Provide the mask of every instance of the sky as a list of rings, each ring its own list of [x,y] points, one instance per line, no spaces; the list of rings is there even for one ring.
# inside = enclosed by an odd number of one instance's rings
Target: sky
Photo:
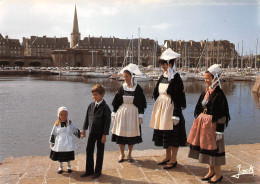
[[[76,5],[79,25],[79,30],[82,39],[89,36],[100,37],[115,37],[124,39],[127,38],[138,38],[138,28],[140,28],[140,37],[158,40],[159,44],[163,45],[164,40],[182,40],[187,41],[192,40],[196,41],[207,40],[228,40],[236,45],[236,51],[242,52],[242,41],[243,43],[243,55],[256,52],[257,39],[259,39],[257,49],[259,55],[260,51],[260,0],[0,0],[0,33],[4,36],[8,35],[9,38],[22,40],[23,37],[29,38],[30,36],[67,37],[70,41],[70,35],[72,31],[75,5]]]

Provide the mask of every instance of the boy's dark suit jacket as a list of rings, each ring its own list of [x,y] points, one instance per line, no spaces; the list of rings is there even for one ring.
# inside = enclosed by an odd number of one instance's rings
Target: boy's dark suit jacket
[[[94,133],[108,135],[109,133],[111,118],[111,111],[107,104],[106,103],[104,99],[103,101],[95,110],[95,102],[92,102],[88,107],[83,127],[84,130],[88,130],[89,128],[89,133]]]

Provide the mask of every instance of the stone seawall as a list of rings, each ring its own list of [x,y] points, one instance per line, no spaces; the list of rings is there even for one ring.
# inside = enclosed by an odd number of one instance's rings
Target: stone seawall
[[[0,70],[0,76],[10,76],[19,75],[17,76],[21,75],[19,76],[28,75],[54,75],[50,72],[52,71],[42,70],[30,70],[32,71],[28,70]]]
[[[178,184],[190,184],[207,183],[200,180],[208,172],[208,165],[198,163],[198,161],[187,157],[189,148],[187,147],[184,148],[180,148],[177,159],[178,163],[177,167],[169,170],[164,170],[162,166],[157,165],[157,162],[162,160],[165,153],[165,150],[142,150],[144,151],[133,150],[133,156],[135,161],[131,163],[127,161],[120,163],[117,162],[119,154],[118,151],[105,152],[102,176],[97,179],[92,179],[91,177],[81,178],[80,175],[85,171],[85,154],[81,154],[77,155],[75,160],[71,162],[73,173],[67,173],[66,164],[64,162],[64,170],[63,174],[57,174],[58,163],[52,161],[46,156],[8,157],[0,165],[0,184],[69,184],[98,183],[110,183],[115,184],[119,183],[132,184],[157,183],[169,184],[173,183]],[[255,144],[233,145],[226,146],[226,165],[222,166],[222,173],[224,177],[221,183],[228,183],[233,184],[240,183],[249,184],[247,183],[255,184],[260,183],[260,143]]]

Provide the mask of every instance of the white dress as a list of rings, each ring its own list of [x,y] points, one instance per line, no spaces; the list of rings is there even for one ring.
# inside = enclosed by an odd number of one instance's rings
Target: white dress
[[[68,123],[67,126],[68,127],[61,127],[61,123],[59,126],[54,125],[51,135],[54,135],[55,137],[55,143],[53,147],[52,148],[53,151],[58,152],[63,152],[74,151],[78,148],[77,147],[73,140],[73,136],[75,136],[75,134],[80,130],[78,130],[73,122],[70,123],[72,124]]]

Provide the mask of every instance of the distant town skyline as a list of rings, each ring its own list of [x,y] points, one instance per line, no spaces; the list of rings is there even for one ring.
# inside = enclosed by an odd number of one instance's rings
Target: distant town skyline
[[[69,41],[72,30],[75,4],[77,7],[79,30],[82,39],[89,36],[100,37],[108,37],[127,38],[138,37],[138,29],[140,26],[140,37],[158,40],[159,44],[162,45],[164,40],[182,40],[187,41],[192,40],[196,41],[205,40],[228,40],[236,45],[236,49],[241,53],[242,41],[243,40],[244,51],[243,56],[252,52],[255,54],[256,44],[256,40],[260,38],[260,1],[256,0],[200,0],[196,1],[188,0],[120,0],[76,0],[72,1],[58,0],[41,0],[37,1],[29,0],[0,0],[0,32],[3,36],[7,35],[11,38],[22,41],[22,37],[38,36],[57,37],[68,37]],[[258,55],[260,52],[260,47],[258,42]],[[237,47],[239,43],[239,51]]]

